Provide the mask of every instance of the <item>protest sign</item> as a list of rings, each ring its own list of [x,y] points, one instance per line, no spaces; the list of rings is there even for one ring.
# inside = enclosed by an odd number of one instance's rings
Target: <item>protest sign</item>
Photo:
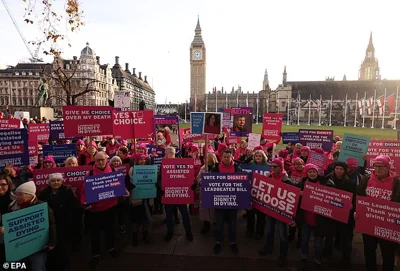
[[[233,124],[231,128],[230,135],[231,136],[247,137],[249,133],[253,132],[252,131],[253,114],[253,108],[249,107],[234,107],[236,108],[231,108],[230,113],[231,111],[231,115],[233,118]]]
[[[130,108],[131,102],[130,91],[115,91],[114,94],[114,107],[117,108],[124,110],[128,110]]]
[[[135,165],[133,169],[133,175],[132,177],[135,188],[133,189],[132,198],[135,199],[147,199],[156,198],[157,194],[157,190],[156,186],[157,180],[157,173],[158,169],[157,165]]]
[[[324,154],[321,154],[314,151],[311,151],[310,155],[307,162],[308,163],[316,165],[318,168],[318,173],[323,175],[324,172],[325,158]]]
[[[108,106],[63,106],[64,132],[65,137],[74,137],[93,136],[106,135],[113,134],[113,122],[112,107]]]
[[[127,139],[132,138],[152,138],[154,135],[154,114],[152,110],[134,111],[115,111],[114,109],[113,113],[114,135],[119,138]]]
[[[252,150],[256,147],[259,146],[260,146],[261,135],[260,134],[250,133],[249,132],[248,139],[248,148]]]
[[[58,145],[44,145],[43,148],[43,156],[46,157],[50,155],[54,156],[54,159],[57,164],[65,163],[64,162],[67,158],[72,156],[76,157],[76,145],[74,144],[62,144]]]
[[[88,204],[104,200],[122,196],[126,195],[125,182],[124,178],[125,176],[123,172],[113,172],[91,176],[87,176],[84,178],[85,186],[85,193],[86,201]]]
[[[289,223],[295,220],[295,218],[301,190],[298,188],[283,182],[278,182],[271,178],[254,172],[251,182],[251,193],[252,207],[267,215],[285,223]]]
[[[251,179],[252,179],[252,175],[253,173],[257,173],[262,175],[265,176],[269,176],[270,170],[270,166],[268,165],[264,165],[246,164],[240,164],[241,169],[245,172],[249,174],[250,178]]]
[[[233,127],[233,119],[232,117],[230,108],[225,108],[220,111],[222,114],[223,112],[222,117],[222,127],[230,129]]]
[[[179,137],[179,120],[177,116],[167,116],[157,115],[155,116],[154,117],[154,123],[156,140],[157,142],[158,141],[158,137],[157,133],[161,132],[168,134],[168,136],[165,136],[166,141],[166,145],[170,145],[175,147],[180,148],[179,143],[180,142]],[[157,145],[161,145],[160,141],[155,143],[157,143]]]
[[[29,124],[28,129],[29,127],[29,140],[32,141],[43,142],[47,142],[49,138],[49,134],[50,132],[49,127],[49,123],[40,123],[38,124]]]
[[[37,193],[39,194],[41,190],[49,185],[49,175],[55,173],[62,173],[64,181],[63,184],[71,186],[72,189],[76,197],[80,197],[84,181],[84,177],[88,175],[89,171],[93,168],[90,166],[80,166],[78,167],[65,167],[45,169],[37,169],[33,170],[33,181],[35,182]]]
[[[28,134],[26,129],[15,129],[11,130],[0,130],[0,168],[4,168],[7,164],[11,164],[15,166],[29,165],[28,135]]]
[[[345,191],[316,184],[306,181],[304,187],[301,206],[302,209],[307,211],[339,221],[346,224],[348,223],[349,215],[352,205],[353,194]]]
[[[2,222],[4,229],[4,241],[6,257],[6,262],[14,262],[25,258],[41,250],[48,245],[49,239],[49,231],[48,208],[47,203],[43,203],[15,211],[2,215]]]
[[[191,119],[190,126],[191,124],[190,128],[191,134],[198,134],[200,135],[204,133],[205,114],[201,112],[191,112],[190,115],[190,121]]]
[[[194,160],[190,158],[183,158],[167,159],[163,158],[162,161],[161,171],[162,175],[162,190],[164,191],[164,195],[162,197],[162,204],[192,204],[194,201],[194,191],[192,191],[191,186],[194,182]]]
[[[281,136],[282,125],[283,119],[283,114],[268,113],[264,113],[263,120],[262,130],[262,134],[263,138],[271,140],[280,140]]]
[[[397,140],[400,140],[400,131],[398,129],[397,134]]]
[[[201,182],[202,208],[231,209],[250,209],[250,183],[248,174],[244,173],[203,173]]]
[[[214,112],[210,113],[208,112],[206,113],[205,114],[205,118],[203,132],[206,134],[218,135],[222,133],[222,128],[221,121],[222,117],[221,113]]]
[[[367,152],[370,140],[370,137],[353,134],[346,133],[345,132],[340,151],[340,155],[339,156],[338,161],[345,162],[346,162],[348,158],[356,158],[358,162],[358,165],[363,165],[364,163],[363,157]]]
[[[205,138],[204,134],[192,134],[190,128],[184,128],[186,129],[181,129],[179,130],[183,130],[183,142],[188,142],[195,141],[204,140]],[[214,135],[212,134],[208,134],[207,137],[209,140],[213,140],[214,139]]]
[[[331,151],[331,150],[333,146],[333,130],[323,130],[303,129],[299,129],[299,140],[302,145],[310,147],[312,149],[318,148],[322,148],[325,151]]]
[[[400,141],[396,140],[376,140],[374,139],[370,141],[366,155],[367,168],[372,169],[373,160],[380,155],[388,155],[391,159],[390,163],[392,171],[397,171],[400,167]],[[363,162],[361,165],[365,164]]]
[[[36,165],[38,162],[38,145],[36,141],[28,141],[29,160],[29,165]]]
[[[290,143],[295,144],[300,142],[299,139],[299,133],[297,132],[282,132],[282,138],[283,144],[287,144]]]
[[[228,137],[227,135],[226,139],[226,143],[229,145],[234,144],[240,144],[241,142],[241,138],[239,137]]]
[[[21,127],[21,120],[19,119],[0,119],[0,130],[20,129]]]
[[[51,140],[63,140],[70,139],[74,139],[77,137],[65,137],[64,132],[64,122],[62,121],[50,121],[49,126],[49,131]]]
[[[371,197],[356,196],[356,202],[357,218],[355,221],[355,230],[358,232],[373,236],[393,242],[400,243],[400,204],[396,202],[392,202],[388,200],[384,200]]]

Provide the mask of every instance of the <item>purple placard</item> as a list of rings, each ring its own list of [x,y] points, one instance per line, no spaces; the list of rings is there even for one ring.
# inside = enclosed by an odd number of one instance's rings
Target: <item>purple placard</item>
[[[202,208],[229,209],[250,209],[251,205],[250,184],[249,175],[246,173],[202,173],[201,193]]]
[[[84,180],[85,182],[85,193],[86,201],[88,204],[104,200],[122,196],[126,193],[124,177],[125,177],[124,172],[113,172],[91,176],[86,176]]]
[[[62,121],[50,121],[49,127],[50,133],[50,139],[53,140],[70,140],[77,139],[74,137],[65,137],[64,134],[64,122]]]
[[[234,107],[230,109],[230,113],[233,120],[231,129],[230,130],[230,136],[246,137],[252,132],[253,112],[253,108],[251,107]]]
[[[299,129],[299,140],[302,145],[310,147],[312,149],[314,149],[318,147],[321,148],[325,151],[331,151],[331,150],[333,146],[333,130],[324,130],[304,129]]]

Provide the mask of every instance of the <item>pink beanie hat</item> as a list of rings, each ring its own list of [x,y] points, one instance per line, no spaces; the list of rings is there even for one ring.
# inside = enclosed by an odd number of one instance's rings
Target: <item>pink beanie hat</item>
[[[285,149],[283,149],[279,151],[278,156],[284,159],[287,158],[288,154],[288,151]]]
[[[313,169],[317,171],[318,173],[319,169],[316,165],[309,163],[305,165],[305,171],[308,173],[309,170]]]
[[[350,168],[358,168],[358,160],[354,158],[348,158],[346,162],[346,163],[349,169]]]
[[[373,162],[373,166],[378,163],[382,164],[386,167],[390,169],[390,160],[391,160],[389,156],[385,155],[380,155],[376,157]]]
[[[272,160],[271,164],[277,164],[283,171],[284,169],[284,160],[283,162],[282,158],[276,158]]]

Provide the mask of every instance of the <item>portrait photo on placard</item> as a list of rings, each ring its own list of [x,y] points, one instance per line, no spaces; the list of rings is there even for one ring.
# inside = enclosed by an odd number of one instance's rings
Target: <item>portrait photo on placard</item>
[[[252,115],[248,114],[245,114],[241,115],[234,115],[233,120],[233,128],[231,132],[233,134],[237,136],[248,136],[248,134],[252,132]]]
[[[221,134],[221,113],[205,113],[204,132],[204,133],[209,134]]]

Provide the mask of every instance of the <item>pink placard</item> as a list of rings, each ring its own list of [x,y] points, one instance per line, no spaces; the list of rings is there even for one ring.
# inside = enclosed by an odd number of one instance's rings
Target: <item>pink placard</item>
[[[356,231],[373,236],[394,242],[400,243],[400,203],[370,197],[356,196],[356,208],[357,218],[355,221],[355,227]]]
[[[307,163],[313,164],[317,166],[319,170],[318,171],[319,174],[323,174],[324,172],[325,159],[325,155],[312,151],[308,159]]]
[[[282,182],[278,182],[273,179],[257,173],[253,173],[253,178],[251,181],[251,191],[252,207],[260,211],[265,214],[285,223],[289,223],[295,220],[296,213],[301,191],[300,188],[286,184]]]
[[[283,118],[283,114],[268,113],[264,113],[263,120],[262,131],[262,135],[265,139],[274,140],[278,140],[281,138],[281,134]]]
[[[36,140],[38,142],[47,142],[49,138],[49,134],[50,132],[49,127],[49,123],[42,123],[38,124],[29,124],[29,141],[34,141]]]
[[[191,188],[191,185],[194,184],[194,159],[190,158],[181,158],[169,159],[163,158],[161,167],[162,177],[162,190],[164,191],[164,195],[162,197],[162,204],[194,204],[194,192]]]
[[[0,130],[13,129],[20,129],[21,127],[21,120],[19,119],[0,119]]]
[[[63,106],[64,132],[65,137],[74,137],[93,136],[108,135],[114,133],[113,128],[113,120],[112,107],[108,106]]]
[[[346,224],[348,223],[349,215],[352,205],[353,194],[352,193],[321,185],[312,183],[306,180],[304,187],[301,205],[302,209],[310,212],[336,220],[342,222]]]
[[[368,168],[372,169],[372,163],[376,156],[381,155],[388,155],[391,159],[391,170],[395,171],[399,169],[400,169],[400,141],[398,140],[376,140],[374,139],[370,141],[366,155],[367,167]]]

